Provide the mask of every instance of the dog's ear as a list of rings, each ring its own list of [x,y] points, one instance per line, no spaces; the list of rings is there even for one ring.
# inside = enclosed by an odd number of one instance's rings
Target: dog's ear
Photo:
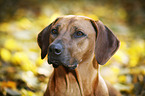
[[[47,53],[48,48],[49,44],[49,38],[51,30],[51,26],[55,24],[60,18],[61,17],[58,18],[48,26],[41,31],[38,35],[37,40],[38,44],[41,49],[41,59],[44,59]]]
[[[41,59],[44,59],[47,53],[47,51],[49,44],[49,38],[50,32],[50,28],[52,24],[50,24],[50,25],[43,29],[38,35],[37,40],[38,44],[41,49]]]
[[[104,65],[116,51],[119,47],[119,41],[109,28],[105,26],[102,22],[98,20],[99,21],[95,21],[91,20],[91,22],[96,32],[96,40],[95,51],[95,55],[96,59],[99,64]]]

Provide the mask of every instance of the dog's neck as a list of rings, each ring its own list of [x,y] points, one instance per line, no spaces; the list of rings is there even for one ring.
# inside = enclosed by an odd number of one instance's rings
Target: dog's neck
[[[96,66],[98,67],[93,67],[95,66],[93,65],[97,63],[93,55],[92,59],[89,59],[84,62],[80,63],[76,69],[74,70],[70,70],[66,68],[62,67],[64,66],[59,66],[58,68],[54,69],[54,75],[56,79],[55,80],[57,81],[54,81],[59,83],[60,81],[62,85],[63,83],[63,87],[64,85],[69,92],[71,90],[71,86],[78,86],[78,89],[79,87],[83,96],[83,93],[92,93],[92,92],[94,88],[92,88],[98,85],[94,82],[97,82],[99,73],[98,74],[99,69],[99,65],[97,64]],[[76,85],[75,84],[73,85],[74,80],[76,83],[77,81]],[[93,64],[90,64],[91,63]],[[65,81],[62,81],[63,80]]]
[[[96,61],[95,56],[92,56],[92,59],[89,59],[84,62],[81,63],[76,70],[77,70],[80,76],[77,77],[81,79],[80,81],[82,81],[83,91],[85,93],[93,93],[94,90],[92,89],[96,89],[93,87],[97,86],[97,85],[96,81],[97,82],[99,78],[99,66]]]

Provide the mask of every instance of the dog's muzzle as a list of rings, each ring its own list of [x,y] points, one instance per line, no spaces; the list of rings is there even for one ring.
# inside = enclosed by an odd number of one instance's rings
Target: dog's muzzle
[[[53,65],[54,68],[56,68],[61,65],[70,69],[75,69],[77,67],[78,63],[76,59],[71,57],[68,51],[65,51],[64,53],[64,49],[65,50],[62,44],[60,43],[52,43],[49,47],[48,59],[48,63]]]
[[[56,44],[51,44],[49,48],[48,61],[49,64],[53,64],[53,67],[56,68],[60,65],[61,65],[60,62],[60,55],[62,54],[63,50],[62,44],[58,43]]]

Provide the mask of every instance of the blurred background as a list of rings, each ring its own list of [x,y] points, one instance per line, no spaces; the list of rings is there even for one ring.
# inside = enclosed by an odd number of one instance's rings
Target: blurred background
[[[124,96],[145,96],[145,1],[143,0],[95,0],[97,1],[89,0],[56,0],[58,1],[52,0],[0,0],[0,96],[42,96],[45,90],[48,80],[53,69],[50,65],[47,64],[46,59],[41,60],[40,55],[40,49],[37,44],[37,36],[40,31],[45,27],[51,23],[56,17],[66,15],[80,15],[87,16],[94,19],[94,20],[99,18],[106,26],[108,26],[119,39],[121,41],[121,45],[119,49],[115,55],[111,58],[107,64],[101,67],[101,73],[105,79],[112,83]]]

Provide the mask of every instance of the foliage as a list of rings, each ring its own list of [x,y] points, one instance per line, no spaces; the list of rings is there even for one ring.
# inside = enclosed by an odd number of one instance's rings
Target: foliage
[[[89,1],[85,2],[58,2],[60,3],[54,2],[43,3],[37,4],[41,1],[37,0],[34,7],[33,6],[29,7],[26,6],[20,7],[13,12],[12,16],[13,18],[6,20],[1,21],[0,26],[0,95],[4,95],[8,94],[9,90],[20,93],[23,96],[42,96],[46,87],[47,82],[50,75],[53,69],[50,65],[47,64],[46,60],[41,60],[40,55],[40,50],[36,42],[37,35],[40,31],[57,17],[59,16],[71,14],[78,15],[82,15],[90,17],[95,20],[99,19],[111,29],[117,36],[121,42],[120,48],[118,51],[107,64],[101,67],[101,73],[105,79],[110,81],[122,94],[126,96],[131,95],[135,96],[136,95],[141,95],[145,94],[145,53],[145,44],[144,39],[138,36],[137,32],[141,32],[139,31],[143,29],[138,29],[136,33],[132,33],[132,29],[126,23],[127,19],[127,11],[123,7],[117,6],[112,7],[111,4],[104,4],[104,5]],[[25,3],[21,1],[21,4]],[[30,8],[32,7],[35,11]],[[30,2],[34,2],[33,0]],[[35,9],[39,9],[38,11]]]

